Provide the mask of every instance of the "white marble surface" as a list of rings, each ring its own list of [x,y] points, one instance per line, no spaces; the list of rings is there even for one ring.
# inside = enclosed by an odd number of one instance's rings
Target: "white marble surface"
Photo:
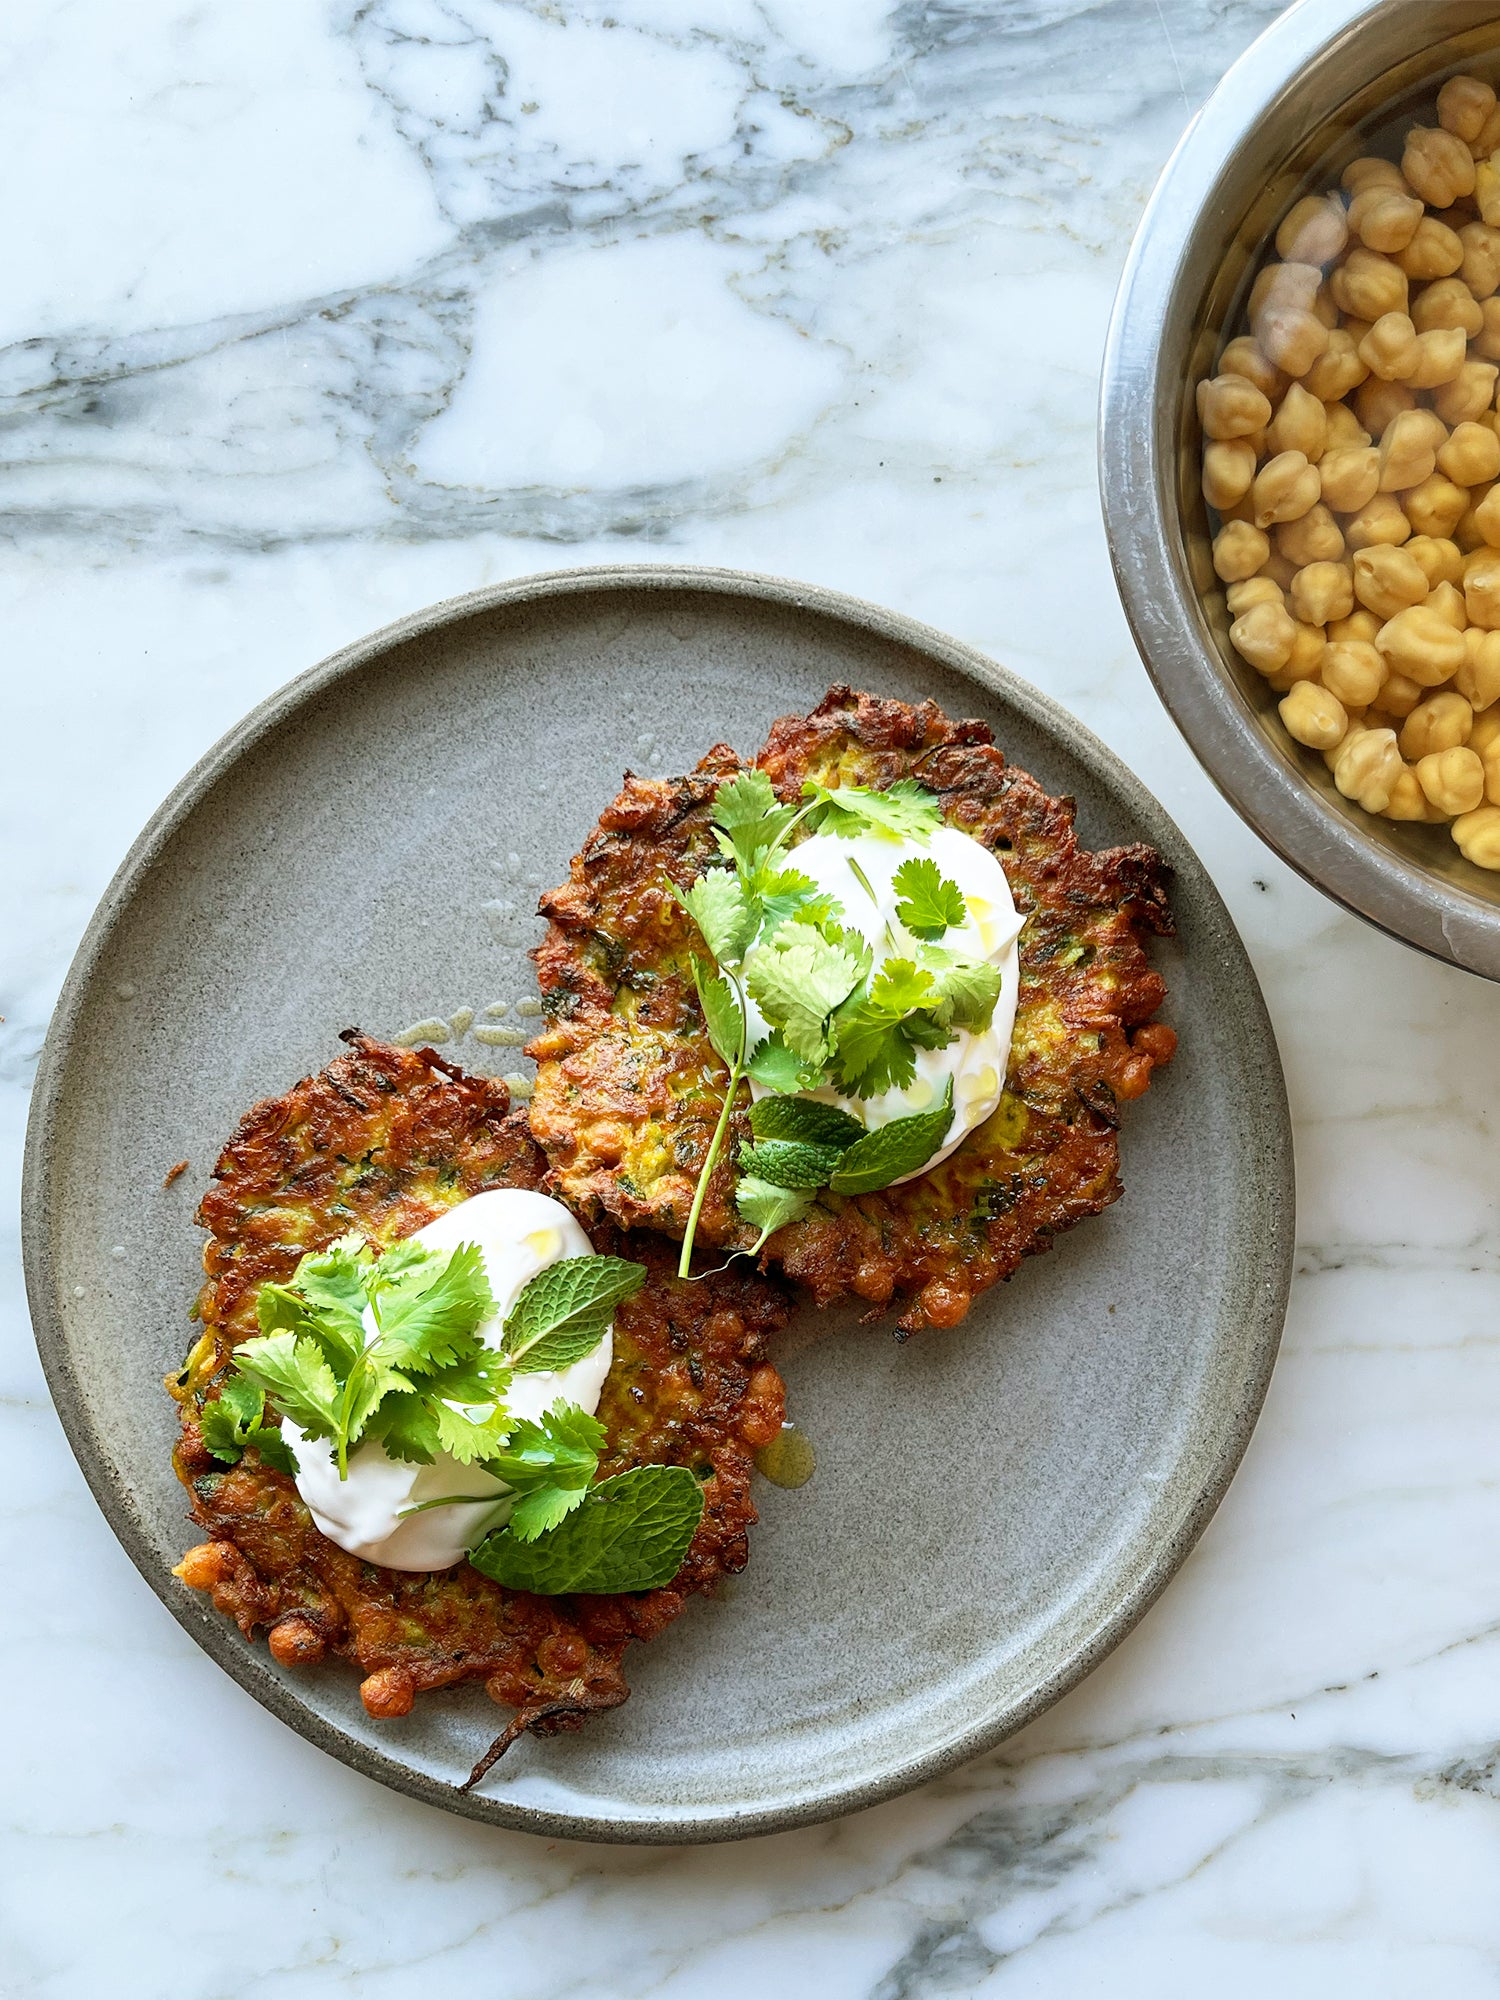
[[[1285,1348],[1245,1469],[1180,1580],[1105,1668],[1024,1735],[938,1784],[836,1825],[711,1851],[612,1850],[499,1836],[388,1795],[302,1744],[192,1648],[117,1547],[68,1454],[30,1346],[7,1204],[0,1471],[6,1583],[0,1991],[61,2000],[102,1987],[126,2000],[409,1995],[681,2000],[765,1992],[843,2000],[1115,1995],[1467,2000],[1500,1992],[1500,1345],[1495,1133],[1500,990],[1418,958],[1335,912],[1266,854],[1211,791],[1147,688],[1111,590],[1093,483],[1094,378],[1117,268],[1153,175],[1195,104],[1274,10],[1261,0],[817,0],[286,0],[208,8],[177,0],[22,2],[0,26],[6,109],[0,343],[5,698],[3,1098],[9,1162],[50,1003],[89,910],[138,825],[191,760],[254,700],[332,647],[424,602],[504,575],[640,553],[792,573],[882,599],[993,651],[1083,715],[1155,789],[1207,859],[1245,932],[1280,1032],[1298,1124],[1302,1253]]]

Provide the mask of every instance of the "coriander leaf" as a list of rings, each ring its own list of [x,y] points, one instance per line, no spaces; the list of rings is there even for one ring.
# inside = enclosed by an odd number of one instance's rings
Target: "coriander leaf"
[[[440,1447],[460,1463],[466,1465],[491,1459],[498,1445],[504,1441],[513,1421],[503,1407],[494,1408],[477,1419],[445,1401],[433,1399],[430,1403]]]
[[[479,1348],[469,1357],[423,1375],[418,1385],[421,1393],[427,1396],[469,1406],[495,1403],[502,1399],[510,1385],[513,1372],[504,1355],[491,1348]]]
[[[711,814],[715,824],[729,832],[746,825],[758,826],[769,818],[784,814],[783,824],[791,818],[792,809],[780,805],[769,777],[760,769],[748,769],[719,785]]]
[[[950,1078],[943,1102],[936,1110],[902,1118],[870,1132],[845,1153],[829,1184],[833,1192],[847,1196],[880,1190],[920,1170],[943,1144],[952,1121],[953,1086]]]
[[[365,1287],[372,1261],[370,1247],[358,1232],[345,1235],[323,1250],[302,1256],[292,1280],[292,1289],[306,1301],[350,1360],[364,1346],[366,1337],[362,1317],[366,1301]]]
[[[836,1046],[832,1066],[833,1080],[842,1088],[864,1098],[895,1088],[905,1088],[916,1076],[913,1050],[901,1031],[901,1021],[871,1002],[867,992],[856,996],[835,1014],[833,1025]]]
[[[263,1463],[272,1469],[295,1479],[299,1469],[298,1461],[290,1445],[283,1437],[279,1429],[259,1424],[254,1427],[251,1440]]]
[[[837,899],[822,891],[812,879],[794,868],[775,870],[756,870],[749,885],[761,912],[761,936],[768,937],[794,916],[813,923],[844,913]]]
[[[463,1243],[448,1253],[422,1249],[420,1260],[403,1254],[393,1266],[392,1261],[403,1248],[399,1243],[373,1266],[367,1288],[377,1327],[379,1357],[390,1365],[422,1372],[462,1359],[472,1352],[475,1331],[496,1309],[481,1252],[476,1243]]]
[[[784,926],[769,946],[757,954],[747,969],[747,985],[769,1023],[779,1029],[788,1047],[808,1062],[822,1064],[828,1052],[826,1018],[847,996],[861,976],[858,960],[842,946],[830,942],[809,926],[798,922]]]
[[[901,779],[883,792],[853,785],[832,790],[810,782],[803,785],[803,796],[817,801],[805,824],[812,828],[847,838],[873,832],[901,838],[923,838],[942,824],[942,813],[936,797],[910,779]]]
[[[333,1437],[341,1428],[340,1387],[322,1350],[314,1339],[285,1330],[241,1343],[233,1352],[234,1366],[274,1397],[281,1410],[306,1434],[322,1438]]]
[[[218,1403],[205,1405],[205,1415],[211,1410],[216,1410],[242,1428],[247,1428],[260,1420],[264,1409],[264,1391],[246,1376],[231,1371],[222,1378]]]
[[[900,895],[896,911],[898,919],[911,934],[925,940],[937,940],[949,929],[963,924],[967,917],[967,907],[962,892],[956,883],[942,876],[937,864],[929,857],[914,857],[904,862],[895,872],[892,883]]]
[[[939,1002],[933,1011],[939,1024],[981,1033],[988,1028],[992,1020],[1002,984],[1000,969],[987,961],[962,958],[954,954],[929,952],[923,958],[933,969]]]
[[[305,1301],[289,1287],[267,1281],[259,1289],[256,1299],[257,1320],[261,1333],[267,1335],[285,1331],[307,1331],[309,1323],[309,1309]]]
[[[844,1152],[845,1147],[808,1144],[792,1140],[770,1140],[741,1151],[740,1162],[743,1172],[780,1188],[793,1189],[816,1189],[827,1185]]]
[[[817,1071],[807,1071],[800,1058],[788,1048],[779,1033],[773,1032],[751,1055],[746,1066],[747,1073],[758,1083],[767,1089],[781,1093],[793,1092],[812,1085],[820,1079]]]
[[[669,1583],[680,1569],[704,1510],[703,1490],[690,1468],[647,1464],[600,1482],[562,1523],[527,1543],[508,1528],[486,1538],[470,1555],[469,1561],[483,1574],[507,1587],[543,1594],[607,1594],[654,1589]]]
[[[865,1127],[858,1119],[837,1106],[809,1097],[776,1097],[755,1101],[749,1110],[749,1124],[757,1140],[795,1140],[814,1145],[846,1148],[864,1135]]]
[[[699,876],[687,891],[674,890],[677,899],[693,918],[712,956],[720,964],[737,965],[754,937],[758,926],[756,913],[751,909],[744,884],[735,870],[714,868]]]
[[[369,1434],[378,1437],[390,1458],[408,1463],[431,1464],[440,1447],[437,1419],[433,1405],[426,1395],[415,1392],[392,1392],[383,1399],[368,1427]]]
[[[693,960],[694,979],[710,1042],[723,1061],[732,1067],[737,1058],[744,1037],[744,1017],[739,1000],[728,980],[711,969],[707,962],[696,956]]]
[[[746,1173],[738,1182],[735,1195],[737,1210],[744,1221],[761,1231],[760,1241],[749,1254],[754,1254],[774,1232],[804,1214],[813,1204],[813,1195],[810,1191],[785,1189]]]
[[[598,1346],[619,1304],[639,1291],[647,1276],[644,1267],[616,1257],[585,1255],[562,1260],[542,1271],[524,1287],[505,1322],[500,1347],[517,1374],[549,1371],[569,1366]]]
[[[932,1004],[938,996],[932,973],[907,959],[891,958],[885,962],[870,984],[869,1003],[894,1021],[900,1021],[909,1013]]]
[[[586,1487],[567,1489],[556,1486],[541,1486],[519,1498],[511,1511],[507,1525],[520,1542],[530,1542],[556,1526],[586,1499]]]
[[[236,1464],[242,1456],[247,1442],[247,1427],[224,1402],[222,1398],[204,1403],[199,1416],[199,1429],[205,1447],[216,1458],[227,1464]],[[260,1390],[254,1390],[258,1398]]]

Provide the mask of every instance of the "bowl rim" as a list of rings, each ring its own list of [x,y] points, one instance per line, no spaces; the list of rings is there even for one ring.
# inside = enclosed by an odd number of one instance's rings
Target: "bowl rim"
[[[423,1802],[487,1824],[538,1835],[639,1845],[733,1840],[822,1822],[897,1796],[1005,1740],[1073,1689],[1129,1634],[1176,1574],[1222,1501],[1259,1419],[1283,1330],[1295,1249],[1295,1180],[1290,1116],[1274,1031],[1242,939],[1210,875],[1162,805],[1106,744],[1046,694],[976,649],[899,612],[835,590],[758,573],[706,566],[656,563],[583,567],[530,574],[429,605],[335,651],[260,701],[195,763],[156,810],[111,879],[80,941],[49,1023],[28,1119],[22,1186],[22,1247],[27,1293],[40,1359],[69,1444],[109,1525],[153,1591],[194,1640],[253,1697],[306,1740],[368,1777]],[[72,1363],[51,1236],[53,1159],[65,1076],[89,985],[116,925],[174,833],[245,751],[320,693],[388,651],[435,629],[495,610],[517,611],[547,599],[621,590],[713,592],[803,610],[890,640],[960,673],[1054,735],[1119,799],[1185,880],[1214,930],[1217,951],[1235,960],[1257,1041],[1264,1050],[1263,1253],[1245,1328],[1243,1369],[1199,1474],[1184,1480],[1176,1520],[1043,1684],[881,1775],[811,1792],[793,1803],[625,1820],[551,1811],[474,1792],[460,1794],[400,1759],[399,1746],[377,1752],[327,1721],[275,1678],[239,1633],[161,1569],[150,1539],[97,1434]]]
[[[1259,837],[1313,887],[1383,932],[1449,964],[1500,981],[1500,907],[1406,858],[1330,806],[1251,721],[1248,705],[1221,662],[1176,528],[1175,473],[1165,442],[1186,385],[1167,371],[1160,331],[1178,302],[1182,273],[1196,240],[1210,225],[1225,236],[1223,187],[1241,148],[1271,105],[1311,67],[1331,57],[1351,31],[1379,16],[1406,15],[1404,0],[1298,0],[1241,55],[1194,117],[1163,169],[1139,222],[1120,280],[1106,337],[1099,405],[1098,477],[1106,537],[1119,594],[1136,647],[1162,702],[1220,793]],[[1496,0],[1451,0],[1423,16],[1433,40],[1500,19]]]

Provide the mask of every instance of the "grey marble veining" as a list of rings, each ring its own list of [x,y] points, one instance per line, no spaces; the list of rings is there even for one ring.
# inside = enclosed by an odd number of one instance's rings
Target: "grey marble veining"
[[[1301,1255],[1286,1344],[1248,1461],[1195,1556],[1138,1631],[1089,1682],[1005,1748],[906,1798],[838,1823],[719,1850],[618,1852],[491,1835],[377,1791],[291,1737],[212,1667],[163,1614],[108,1533],[63,1443],[30,1349],[7,1205],[0,1391],[0,1527],[12,1611],[0,1632],[6,1699],[0,1988],[52,2000],[105,1984],[133,2000],[494,1995],[511,2000],[687,2000],[774,1988],[826,2000],[952,1996],[1469,2000],[1499,1992],[1500,1228],[1494,1177],[1500,994],[1355,925],[1278,866],[1215,797],[1147,690],[1110,586],[1094,486],[1094,383],[1114,279],[1149,183],[1191,112],[1275,9],[1238,0],[1002,0],[893,10],[853,0],[540,6],[505,0],[275,1],[256,10],[86,0],[5,22],[7,280],[0,297],[5,741],[0,1117],[11,1174],[32,1063],[67,958],[115,862],[166,789],[256,698],[340,642],[451,591],[554,564],[648,553],[799,574],[892,603],[989,649],[1077,710],[1154,788],[1213,870],[1251,947],[1280,1034],[1298,1128]]]

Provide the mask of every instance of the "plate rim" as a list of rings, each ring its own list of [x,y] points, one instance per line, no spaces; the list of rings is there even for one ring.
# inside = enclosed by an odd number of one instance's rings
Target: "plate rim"
[[[112,1531],[151,1589],[190,1636],[255,1699],[303,1738],[363,1775],[429,1805],[485,1824],[555,1838],[643,1845],[717,1842],[783,1831],[839,1817],[904,1793],[1011,1737],[1081,1682],[1130,1633],[1175,1575],[1220,1503],[1242,1459],[1263,1405],[1284,1326],[1294,1259],[1295,1175],[1287,1091],[1273,1026],[1238,929],[1205,867],[1165,809],[1106,744],[1051,697],[982,652],[914,618],[844,592],[768,574],[706,565],[651,563],[593,565],[538,572],[440,600],[337,649],[260,700],[195,762],[155,810],[113,874],[79,941],[49,1022],[32,1093],[24,1146],[21,1209],[23,1268],[35,1340],[52,1399],[73,1454]],[[1068,749],[1140,821],[1150,839],[1194,872],[1194,891],[1220,923],[1244,991],[1248,1027],[1268,1055],[1265,1078],[1277,1143],[1268,1148],[1267,1234],[1247,1345],[1248,1370],[1197,1487],[1174,1533],[1163,1538],[1045,1683],[936,1745],[863,1779],[771,1805],[634,1819],[568,1813],[457,1789],[343,1731],[268,1670],[260,1652],[160,1565],[127,1487],[110,1462],[89,1418],[66,1338],[49,1234],[58,1109],[81,1010],[101,955],[170,838],[238,759],[317,694],[399,645],[475,615],[532,602],[622,589],[716,593],[813,613],[914,650],[994,694]]]

